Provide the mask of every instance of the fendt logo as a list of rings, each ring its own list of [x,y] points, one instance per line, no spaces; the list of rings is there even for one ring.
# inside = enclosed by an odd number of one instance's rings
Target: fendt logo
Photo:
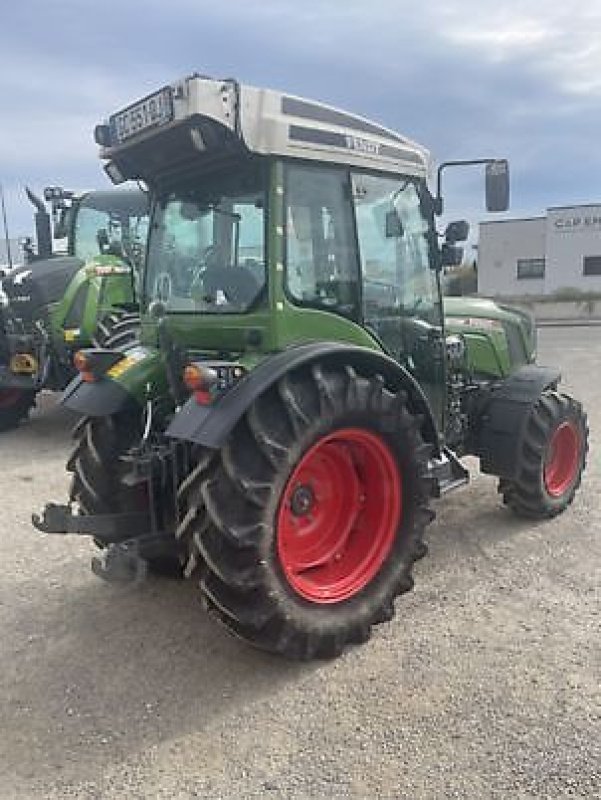
[[[351,135],[347,135],[345,136],[347,148],[369,155],[380,155],[380,144],[367,140],[363,138]]]

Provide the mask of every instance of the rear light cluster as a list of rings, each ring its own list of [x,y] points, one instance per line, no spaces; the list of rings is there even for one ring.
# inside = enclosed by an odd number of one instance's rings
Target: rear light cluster
[[[116,351],[100,349],[86,349],[77,351],[74,355],[73,360],[74,365],[84,382],[91,383],[98,381],[113,366],[124,358],[124,354],[120,352]]]
[[[246,371],[241,365],[224,362],[194,362],[186,366],[183,373],[183,382],[187,389],[193,393],[197,403],[204,406],[209,405],[218,397],[226,392],[236,384],[245,375]]]

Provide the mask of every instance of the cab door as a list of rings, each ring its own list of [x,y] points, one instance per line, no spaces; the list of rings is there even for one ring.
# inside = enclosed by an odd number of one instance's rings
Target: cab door
[[[364,325],[376,335],[386,352],[405,367],[415,378],[427,396],[438,424],[443,429],[445,401],[445,367],[442,310],[437,274],[431,267],[435,235],[428,207],[425,184],[414,177],[394,178],[358,173],[352,175],[352,185],[362,276],[362,308]]]

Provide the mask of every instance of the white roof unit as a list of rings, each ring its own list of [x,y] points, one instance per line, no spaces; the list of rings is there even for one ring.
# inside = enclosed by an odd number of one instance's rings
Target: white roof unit
[[[124,178],[142,178],[151,182],[181,173],[184,167],[202,170],[228,158],[251,154],[280,156],[329,162],[397,174],[407,174],[426,177],[429,167],[429,154],[427,150],[397,133],[366,119],[317,102],[307,100],[276,91],[243,85],[234,80],[217,80],[193,75],[163,88],[111,116],[108,123],[96,128],[96,139],[102,146],[101,157],[109,159],[117,165]]]

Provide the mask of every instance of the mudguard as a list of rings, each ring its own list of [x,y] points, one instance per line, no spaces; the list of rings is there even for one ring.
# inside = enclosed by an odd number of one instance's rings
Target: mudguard
[[[318,361],[323,364],[335,366],[351,365],[361,374],[370,375],[381,374],[389,387],[393,389],[403,388],[408,392],[410,410],[424,417],[423,430],[426,439],[439,449],[437,426],[426,396],[411,374],[394,360],[383,353],[372,349],[335,342],[320,342],[295,346],[268,357],[256,367],[212,406],[200,406],[193,397],[188,400],[167,428],[166,435],[172,438],[190,441],[212,449],[219,449],[224,443],[233,428],[253,402],[267,389],[291,370]]]
[[[111,380],[104,380],[92,383],[86,383],[78,374],[69,384],[64,391],[61,400],[61,404],[74,411],[89,416],[107,416],[126,409],[136,407],[136,402],[133,396],[121,385]]]
[[[531,411],[543,391],[550,388],[555,388],[562,378],[558,369],[526,364],[504,381],[487,388],[477,411],[477,417],[473,422],[475,433],[472,453],[480,458],[480,467],[482,472],[509,479],[514,478],[526,424]]]

